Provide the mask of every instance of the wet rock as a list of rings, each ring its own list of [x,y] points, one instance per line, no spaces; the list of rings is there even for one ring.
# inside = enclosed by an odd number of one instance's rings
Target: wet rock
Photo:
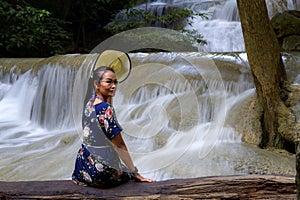
[[[237,105],[232,109],[237,110],[231,113],[238,113],[234,115],[231,115],[232,120],[230,123],[242,137],[242,141],[257,146],[261,143],[262,137],[262,128],[259,119],[261,118],[262,112],[262,108],[258,100],[256,93],[254,93],[242,103],[239,105]]]
[[[300,51],[300,11],[292,10],[288,10],[290,11],[285,11],[281,13],[276,14],[271,20],[271,24],[280,44],[281,44],[284,51]]]
[[[300,35],[291,35],[293,36],[288,36],[283,39],[283,41],[282,48],[286,50],[299,51],[300,51]]]

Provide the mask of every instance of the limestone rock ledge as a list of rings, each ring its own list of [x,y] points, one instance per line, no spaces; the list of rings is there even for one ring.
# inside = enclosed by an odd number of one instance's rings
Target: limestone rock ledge
[[[242,175],[239,176],[205,177],[189,179],[175,179],[163,181],[159,181],[154,183],[143,183],[133,182],[110,189],[103,189],[80,186],[73,184],[71,180],[49,181],[0,182],[0,199],[135,199],[216,199],[281,199],[296,199],[296,192],[295,177],[291,176],[263,175]]]

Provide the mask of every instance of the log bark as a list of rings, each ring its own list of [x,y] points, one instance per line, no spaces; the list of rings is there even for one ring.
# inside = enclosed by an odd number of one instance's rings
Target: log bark
[[[154,183],[143,183],[133,182],[109,189],[102,189],[75,185],[71,180],[55,181],[35,181],[13,182],[0,182],[0,198],[3,199],[97,199],[172,199],[255,199],[296,199],[296,194],[295,177],[287,176],[263,175],[242,175],[240,176],[206,177],[189,179],[176,179],[163,181],[159,181]]]

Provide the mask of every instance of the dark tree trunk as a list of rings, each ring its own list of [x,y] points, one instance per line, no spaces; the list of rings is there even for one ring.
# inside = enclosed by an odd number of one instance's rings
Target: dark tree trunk
[[[268,15],[265,0],[237,0],[238,9],[242,27],[246,50],[250,66],[253,76],[257,94],[260,102],[263,108],[263,113],[261,121],[263,132],[262,140],[260,146],[263,148],[268,147],[272,147],[290,150],[291,144],[294,144],[295,140],[287,139],[279,128],[279,127],[283,121],[280,121],[282,110],[288,110],[284,103],[287,99],[287,78],[284,66],[281,57],[281,49],[271,25]],[[300,164],[299,151],[299,147],[297,148],[297,175],[296,179],[299,183],[299,170]],[[297,131],[294,131],[295,136]],[[293,130],[297,130],[294,127]],[[295,146],[293,146],[295,152]],[[298,183],[298,189],[300,186]]]
[[[295,182],[296,180],[297,190],[297,199],[300,199],[300,139],[298,134],[297,138],[296,147],[296,170],[297,172]]]
[[[274,32],[269,21],[265,0],[237,0],[238,6],[243,32],[246,50],[249,63],[251,68],[258,97],[264,109],[261,122],[264,130],[263,140],[260,147],[272,147],[283,148],[283,141],[279,134],[277,134],[278,130],[278,108],[282,102],[281,95],[286,79],[287,81],[286,74],[283,63],[281,59],[281,50]]]

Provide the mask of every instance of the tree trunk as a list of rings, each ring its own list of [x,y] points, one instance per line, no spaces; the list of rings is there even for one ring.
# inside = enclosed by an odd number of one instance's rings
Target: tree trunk
[[[300,138],[298,133],[297,137],[296,146],[296,173],[297,171],[295,182],[296,180],[297,190],[297,199],[300,199]]]
[[[253,76],[257,94],[260,102],[263,108],[263,115],[261,120],[263,131],[263,138],[261,143],[261,147],[271,147],[284,148],[284,141],[278,132],[278,112],[279,106],[283,103],[282,98],[286,95],[280,96],[284,94],[285,83],[287,79],[283,63],[281,57],[281,50],[275,34],[270,24],[270,21],[268,17],[265,0],[237,0],[244,38],[246,50],[249,62]]]
[[[273,147],[290,150],[291,146],[295,153],[295,145],[290,145],[297,141],[296,136],[297,132],[294,123],[294,127],[286,125],[282,128],[282,123],[286,123],[288,120],[282,122],[282,112],[285,116],[289,109],[285,105],[288,91],[286,90],[287,84],[287,77],[281,57],[281,50],[275,34],[269,21],[265,0],[237,0],[238,7],[248,59],[253,76],[257,94],[260,102],[263,108],[263,113],[261,121],[263,132],[261,147]],[[300,185],[299,183],[300,175],[299,169],[300,165],[299,150],[300,147],[296,148],[297,154],[297,174],[296,178],[298,190],[298,198],[299,196]],[[287,129],[292,129],[293,131],[289,139],[282,132],[287,131]]]

